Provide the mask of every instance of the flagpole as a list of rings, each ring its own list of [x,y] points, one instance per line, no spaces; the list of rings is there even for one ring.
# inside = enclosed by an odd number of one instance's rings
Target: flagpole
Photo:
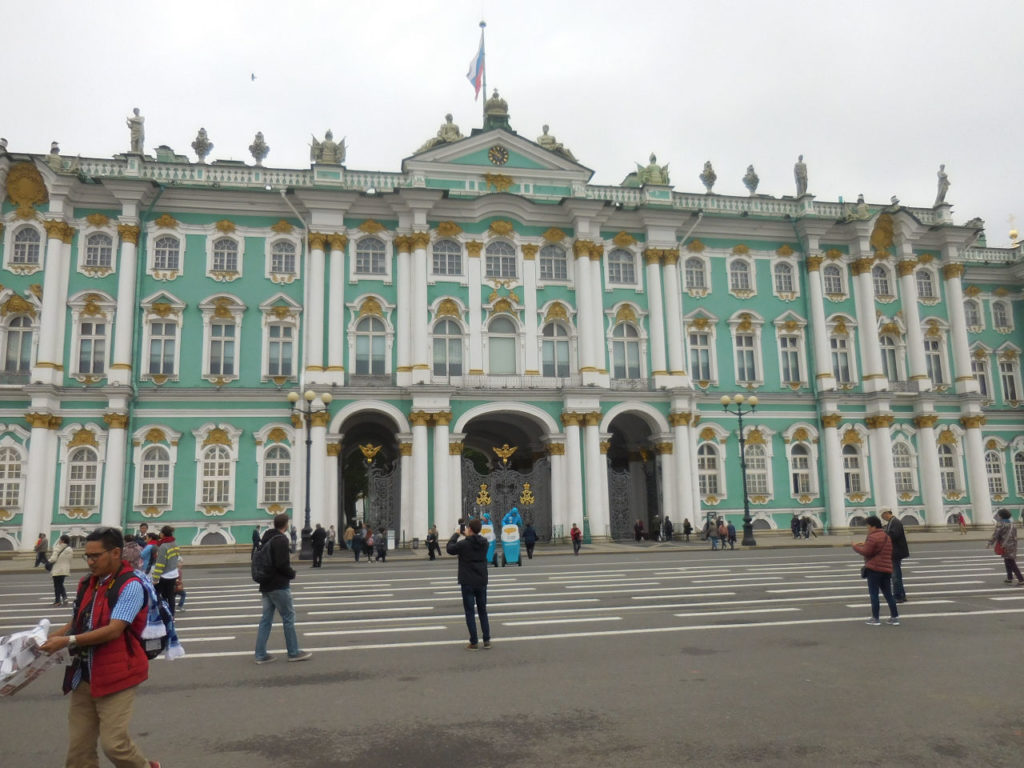
[[[483,96],[482,109],[484,117],[486,117],[487,87],[486,72],[485,34],[486,22],[482,19],[479,24],[481,31],[481,51],[483,51],[483,71],[482,84]]]

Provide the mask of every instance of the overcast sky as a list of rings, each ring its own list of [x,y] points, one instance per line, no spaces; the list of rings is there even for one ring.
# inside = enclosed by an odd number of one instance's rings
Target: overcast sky
[[[465,134],[480,125],[482,108],[464,74],[478,46],[480,18],[487,20],[487,83],[508,101],[512,129],[533,140],[544,124],[594,172],[594,184],[617,184],[653,151],[679,191],[704,191],[697,176],[708,159],[719,174],[715,192],[746,195],[741,179],[751,162],[761,179],[759,193],[794,195],[793,163],[802,152],[809,169],[809,191],[820,200],[853,199],[862,192],[870,202],[887,202],[893,194],[909,206],[930,206],[935,199],[937,166],[946,163],[955,221],[984,217],[989,245],[1009,245],[1010,216],[1024,229],[1024,99],[1024,3],[1019,0],[870,0],[834,2],[823,0],[664,0],[396,0],[315,2],[270,0],[176,0],[170,3],[41,0],[6,5],[0,15],[0,60],[4,74],[0,130],[12,151],[44,153],[55,138],[66,155],[104,157],[129,149],[126,118],[137,105],[146,119],[146,150],[163,143],[194,159],[190,145],[202,125],[216,146],[209,159],[251,160],[247,147],[260,129],[271,148],[268,167],[308,167],[310,133],[348,137],[348,168],[391,171],[437,130],[449,110]]]

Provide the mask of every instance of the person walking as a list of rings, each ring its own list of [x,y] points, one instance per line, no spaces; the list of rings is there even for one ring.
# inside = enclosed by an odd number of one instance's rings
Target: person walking
[[[674,526],[668,516],[666,516],[663,523],[664,535],[665,541],[672,541],[674,530]]]
[[[326,552],[328,556],[333,556],[335,545],[337,538],[335,527],[332,525],[328,528],[326,543]]]
[[[801,535],[801,521],[799,517],[795,514],[791,517],[790,525],[791,531],[794,539],[800,539]]]
[[[581,547],[583,534],[581,529],[573,522],[570,532],[574,555],[578,555]]]
[[[50,571],[53,582],[55,600],[53,606],[66,606],[68,602],[67,592],[64,584],[66,577],[70,575],[73,553],[70,536],[64,534],[59,538],[58,545],[54,547],[52,555],[48,562],[53,565]]]
[[[141,570],[145,573],[149,574],[154,566],[159,545],[160,536],[155,532],[149,532],[147,535],[147,542],[142,548],[140,555],[141,561]]]
[[[436,525],[431,525],[426,536],[426,542],[428,550],[428,556],[431,561],[435,560],[435,548],[437,555],[440,555],[440,551],[438,539],[438,533]]]
[[[730,550],[734,550],[737,539],[735,525],[730,521],[727,525],[727,541],[728,541]]]
[[[251,555],[254,554],[259,547],[260,543],[260,539],[259,526],[253,528],[251,539],[252,539],[252,546]]]
[[[374,538],[376,556],[375,561],[386,562],[386,558],[388,550],[388,540],[386,528],[383,527],[378,529],[376,536]]]
[[[260,547],[269,546],[273,573],[269,579],[259,584],[262,601],[262,615],[259,623],[255,648],[255,663],[262,664],[275,661],[276,657],[267,653],[267,645],[276,610],[280,613],[284,632],[288,661],[300,662],[309,659],[313,654],[300,649],[295,628],[295,612],[289,582],[297,576],[290,564],[289,543],[285,532],[289,525],[289,517],[285,512],[274,516],[274,527],[264,533]]]
[[[692,526],[688,518],[685,518],[683,522],[682,531],[685,542],[689,542],[692,531]]]
[[[148,523],[143,522],[139,524],[138,533],[134,538],[134,541],[139,544],[140,548],[145,546],[145,545],[148,540]]]
[[[49,654],[67,648],[75,660],[65,671],[63,691],[71,694],[68,718],[68,748],[65,767],[99,766],[97,741],[111,764],[136,768],[160,768],[160,764],[146,758],[129,734],[137,686],[148,678],[149,663],[139,638],[148,623],[144,587],[130,564],[122,560],[123,534],[115,528],[100,527],[86,536],[84,552],[89,572],[79,583],[71,621],[51,634],[39,650]],[[118,592],[112,599],[110,590],[115,586]]]
[[[526,549],[528,559],[532,559],[535,546],[538,539],[537,533],[531,522],[527,522],[522,535],[522,539]]]
[[[352,542],[355,535],[355,530],[350,523],[345,529],[342,538],[342,542],[343,548],[352,550]]]
[[[985,548],[994,546],[996,555],[1002,556],[1006,572],[1005,584],[1013,584],[1016,575],[1016,586],[1024,586],[1024,578],[1016,562],[1017,548],[1017,532],[1012,520],[1011,512],[1005,508],[998,510],[996,516],[996,526]]]
[[[967,522],[965,517],[963,513],[959,512],[957,516],[957,520],[959,528],[959,532],[963,535],[966,535],[968,531]]]
[[[45,534],[40,533],[34,546],[35,558],[34,568],[43,565],[47,562],[47,556],[48,544]]]
[[[366,525],[363,546],[363,553],[368,563],[372,561],[375,545],[375,536],[372,527]]]
[[[152,571],[154,584],[156,585],[158,595],[167,601],[171,614],[175,614],[175,600],[180,554],[180,550],[174,538],[174,528],[168,524],[161,528],[155,564]]]
[[[313,558],[311,567],[317,568],[322,567],[322,562],[326,539],[327,539],[327,533],[320,523],[317,523],[311,535],[311,541]]]
[[[805,516],[800,519],[800,534],[803,539],[809,539],[809,518]]]
[[[910,553],[904,527],[901,521],[893,515],[891,509],[885,508],[881,510],[881,517],[885,524],[885,531],[892,543],[892,562],[893,566],[892,579],[892,587],[895,600],[899,603],[904,603],[907,599],[902,577],[902,570],[901,566],[902,560],[908,558]]]
[[[640,543],[644,536],[644,527],[643,522],[638,518],[634,526],[634,535],[636,543]]]
[[[893,625],[900,625],[898,609],[891,590],[892,558],[892,542],[883,529],[881,520],[874,514],[867,518],[868,535],[863,543],[853,543],[852,548],[865,559],[865,563],[861,573],[867,580],[872,613],[872,617],[866,623],[873,626],[880,626],[879,614],[880,610],[879,589],[885,597],[890,613],[887,623]]]
[[[359,562],[360,555],[363,553],[364,531],[359,523],[357,522],[356,527],[353,531],[353,535],[351,539],[351,547],[354,557],[355,562]]]
[[[717,535],[721,542],[721,551],[725,551],[725,546],[728,539],[728,529],[723,519],[719,519],[717,525]]]
[[[294,553],[297,547],[297,531],[294,525],[290,528],[290,551]]]
[[[709,518],[706,524],[706,538],[710,539],[712,551],[718,550],[718,544],[719,540],[717,523],[713,520]]]
[[[467,627],[469,632],[469,642],[466,646],[467,650],[477,650],[479,646],[475,612],[479,613],[483,647],[488,650],[491,646],[491,636],[486,607],[488,572],[487,551],[490,543],[480,534],[482,525],[480,519],[474,519],[453,533],[446,546],[447,554],[458,557],[458,581],[461,591]]]

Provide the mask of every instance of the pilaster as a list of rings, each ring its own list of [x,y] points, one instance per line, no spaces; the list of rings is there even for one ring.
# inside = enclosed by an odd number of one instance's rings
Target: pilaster
[[[823,463],[825,470],[827,487],[826,491],[827,511],[830,527],[844,527],[847,523],[847,514],[845,508],[845,482],[842,450],[838,430],[842,417],[838,412],[827,412],[822,414],[821,421],[823,429],[824,458]]]
[[[102,492],[101,525],[111,527],[123,527],[125,506],[124,502],[127,440],[127,429],[128,417],[127,413],[114,412],[103,415],[108,426],[108,430]]]
[[[306,295],[307,304],[304,314],[306,332],[305,359],[304,369],[309,383],[321,383],[322,375],[324,370],[323,353],[325,252],[328,236],[321,232],[310,232],[308,238],[308,257],[305,276],[307,282]]]
[[[965,431],[964,439],[968,479],[968,491],[971,504],[971,522],[975,525],[990,525],[993,521],[992,501],[988,488],[988,481],[985,463],[982,427],[986,421],[984,416],[968,410],[959,420]]]
[[[469,375],[483,375],[482,317],[481,302],[482,279],[481,270],[481,257],[482,243],[477,241],[466,242],[467,253],[468,291],[469,333]]]
[[[345,301],[345,258],[348,241],[347,235],[335,233],[328,236],[327,241],[330,248],[328,294],[327,302],[328,310],[328,364],[323,376],[325,383],[334,386],[343,386],[345,379],[344,357],[345,349],[345,325],[344,321]]]
[[[955,381],[955,386],[957,394],[978,392],[978,383],[972,372],[963,302],[962,277],[964,270],[963,264],[948,262],[956,253],[955,246],[947,245],[943,249],[946,262],[942,269],[946,290],[946,302],[950,323],[950,331],[953,353],[953,369],[952,376]],[[985,517],[984,522],[988,523],[989,517]]]
[[[117,226],[120,239],[120,250],[118,268],[117,306],[114,333],[113,359],[107,379],[111,385],[129,386],[131,382],[132,374],[132,354],[133,338],[139,299],[136,295],[137,271],[137,250],[140,228],[135,222],[122,219],[122,223]]]
[[[938,415],[929,411],[923,411],[914,417],[914,425],[917,430],[917,438],[916,442],[921,481],[921,491],[925,512],[925,523],[929,526],[945,526],[945,514],[942,491],[941,478],[939,472],[939,459],[936,440],[935,427],[938,421]]]
[[[412,307],[413,313],[411,325],[413,343],[412,348],[412,384],[430,383],[430,346],[428,342],[429,318],[427,295],[427,267],[426,252],[430,239],[429,232],[413,232],[410,238],[412,253]]]

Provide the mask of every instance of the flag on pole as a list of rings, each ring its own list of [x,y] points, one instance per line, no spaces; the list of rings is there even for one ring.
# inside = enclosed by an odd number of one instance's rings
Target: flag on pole
[[[480,91],[484,80],[485,54],[484,41],[484,32],[482,27],[479,48],[470,63],[468,72],[466,76],[475,89],[475,99],[479,98]]]

